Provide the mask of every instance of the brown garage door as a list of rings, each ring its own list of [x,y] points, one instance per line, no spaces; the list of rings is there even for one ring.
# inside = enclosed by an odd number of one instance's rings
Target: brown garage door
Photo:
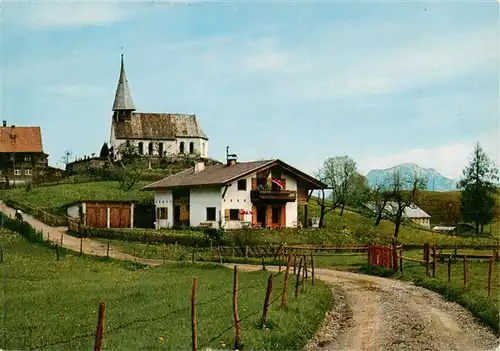
[[[110,206],[110,227],[115,228],[126,228],[130,227],[130,207],[128,206]]]
[[[91,204],[87,204],[86,209],[86,225],[92,227],[99,228],[103,228],[107,227],[107,208],[106,206]]]

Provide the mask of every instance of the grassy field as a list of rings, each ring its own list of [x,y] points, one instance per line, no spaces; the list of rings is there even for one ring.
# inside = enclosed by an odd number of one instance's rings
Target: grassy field
[[[93,347],[99,300],[105,301],[107,307],[103,349],[166,349],[173,350],[190,348],[190,294],[193,275],[198,277],[197,301],[198,341],[200,349],[205,347],[218,348],[222,340],[229,348],[233,341],[232,314],[232,271],[215,265],[169,264],[162,267],[143,269],[133,264],[64,253],[60,261],[56,261],[54,251],[45,246],[28,243],[16,234],[4,230],[0,234],[0,245],[4,245],[4,263],[0,264],[1,284],[4,296],[0,333],[0,349],[49,349],[54,350],[89,349]],[[295,299],[290,285],[288,309],[280,310],[275,302],[271,306],[268,330],[259,327],[268,273],[262,272],[240,273],[239,309],[242,329],[242,341],[247,349],[294,349],[301,348],[323,320],[324,314],[331,306],[331,292],[325,284],[319,283]],[[274,278],[273,299],[279,297],[283,274]]]
[[[154,196],[152,192],[141,191],[142,187],[152,182],[140,181],[129,192],[119,188],[119,183],[114,181],[100,181],[98,182],[90,182],[75,184],[65,184],[42,187],[34,187],[28,193],[24,187],[6,190],[0,190],[0,198],[5,199],[10,199],[19,202],[28,203],[54,214],[60,214],[65,215],[65,209],[62,207],[67,203],[79,200],[127,200],[146,201],[153,200]]]

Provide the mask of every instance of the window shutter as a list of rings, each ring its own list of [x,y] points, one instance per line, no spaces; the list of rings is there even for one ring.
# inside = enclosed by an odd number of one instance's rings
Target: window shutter
[[[282,178],[281,180],[283,185],[283,190],[286,190],[286,179]]]
[[[241,209],[239,211],[239,221],[244,221],[244,211],[245,210]]]
[[[168,219],[168,207],[166,207],[165,210],[165,215],[164,219]]]
[[[257,178],[252,178],[252,189],[250,190],[257,190]]]
[[[162,209],[158,208],[156,210],[156,218],[157,220],[161,218],[161,210]]]
[[[252,208],[252,225],[256,225],[257,223],[257,207],[254,205]]]
[[[230,217],[230,211],[229,209],[225,209],[224,212],[225,220],[228,221]]]

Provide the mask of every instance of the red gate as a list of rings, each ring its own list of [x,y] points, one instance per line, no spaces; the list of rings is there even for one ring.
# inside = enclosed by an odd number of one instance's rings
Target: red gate
[[[398,269],[398,265],[397,248],[394,246],[382,246],[370,245],[368,252],[368,261],[369,265],[373,265],[380,266],[385,268],[397,270]]]

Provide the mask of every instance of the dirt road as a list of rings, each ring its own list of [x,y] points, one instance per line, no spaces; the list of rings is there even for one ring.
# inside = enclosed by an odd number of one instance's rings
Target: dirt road
[[[470,313],[458,304],[446,301],[438,294],[421,287],[395,280],[378,277],[325,269],[315,269],[316,276],[324,281],[332,284],[335,300],[334,309],[327,314],[323,325],[304,350],[308,351],[331,350],[367,351],[372,350],[430,350],[442,351],[461,350],[467,351],[478,350],[500,350],[499,341],[489,329],[478,323]],[[248,265],[237,265],[244,270],[258,270],[262,268]],[[227,267],[234,267],[229,263]],[[275,270],[275,266],[268,269]]]
[[[49,226],[27,214],[23,213],[23,219],[36,229],[43,232],[45,238],[54,243],[57,243],[63,247],[80,253],[80,240],[82,244],[82,251],[87,254],[104,257],[107,256],[107,245],[98,241],[86,238],[82,239],[72,236],[66,233],[67,228],[63,227],[57,228]],[[120,260],[125,260],[132,261],[153,266],[157,266],[162,264],[162,260],[139,258],[122,252],[116,247],[110,246],[109,253],[109,257]],[[0,200],[0,210],[14,219],[15,210],[9,207]]]

